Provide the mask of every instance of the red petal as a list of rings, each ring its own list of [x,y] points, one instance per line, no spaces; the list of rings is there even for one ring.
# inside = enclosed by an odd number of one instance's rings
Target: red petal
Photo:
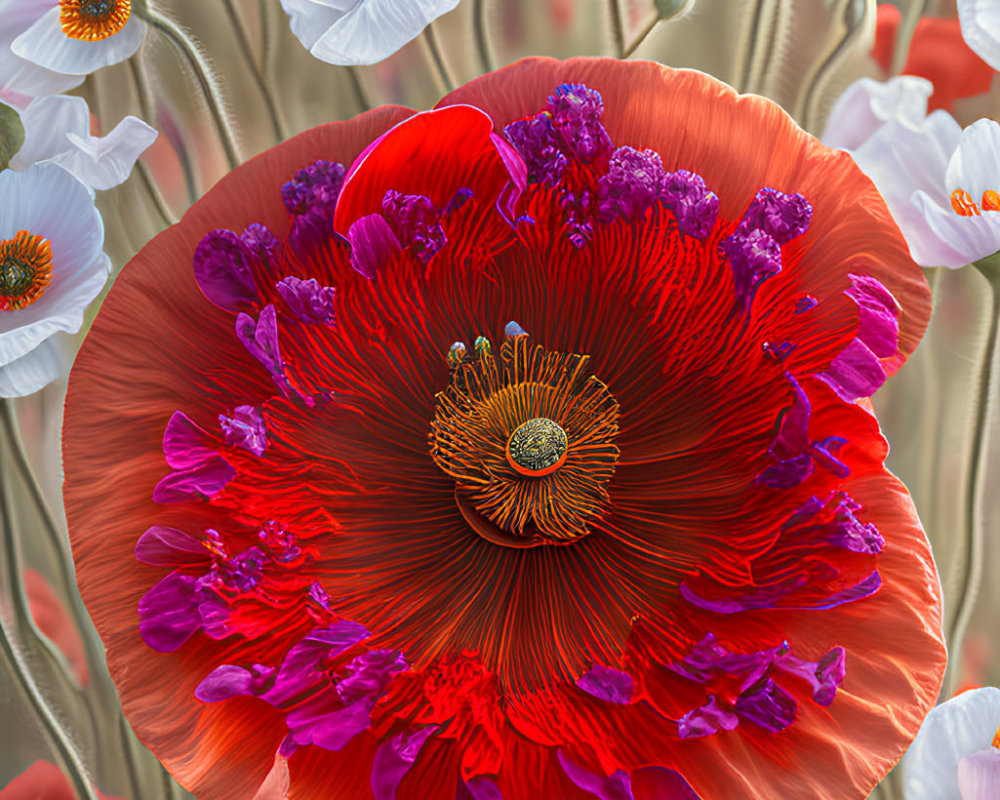
[[[876,276],[892,293],[904,309],[900,324],[900,353],[905,357],[917,346],[930,317],[930,293],[922,270],[911,261],[906,245],[879,194],[846,152],[832,150],[801,130],[779,106],[759,96],[736,94],[731,88],[701,72],[670,69],[654,63],[623,62],[612,59],[571,59],[563,62],[533,57],[477,79],[446,96],[438,106],[466,103],[486,110],[501,131],[505,124],[544,109],[548,95],[561,83],[583,83],[601,92],[605,107],[603,121],[615,145],[654,149],[661,155],[665,170],[687,169],[699,173],[720,199],[720,217],[736,221],[759,188],[766,187],[803,194],[815,209],[809,230],[789,245],[809,253],[802,261],[802,284],[833,292],[848,288],[846,271]]]
[[[124,710],[140,738],[184,785],[203,798],[250,797],[265,777],[285,730],[282,716],[260,701],[248,698],[208,706],[193,700],[193,688],[220,661],[219,647],[188,646],[170,656],[156,655],[138,639],[136,604],[163,571],[137,566],[132,553],[139,535],[152,524],[167,524],[195,533],[221,519],[213,510],[166,509],[151,502],[150,490],[166,471],[159,440],[170,414],[181,408],[201,424],[213,424],[217,413],[231,410],[234,402],[257,403],[274,392],[269,377],[233,336],[233,318],[208,304],[194,282],[191,258],[203,234],[223,226],[239,231],[252,222],[263,222],[281,236],[289,225],[279,188],[297,170],[321,158],[349,163],[366,144],[411,112],[388,106],[344,123],[332,123],[306,132],[258,156],[228,175],[186,214],[183,220],[151,241],[119,276],[80,352],[70,379],[64,427],[65,499],[81,593],[107,650],[109,666],[121,694]],[[102,486],[102,502],[94,503],[94,486]],[[204,370],[207,359],[223,368]]]

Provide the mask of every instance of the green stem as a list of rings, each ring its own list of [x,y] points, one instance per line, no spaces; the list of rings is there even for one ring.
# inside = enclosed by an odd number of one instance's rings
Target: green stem
[[[608,8],[616,56],[619,58],[624,58],[626,54],[626,49],[620,2],[619,0],[609,0]]]
[[[622,58],[629,58],[635,51],[646,39],[661,20],[658,15],[653,15],[647,22],[638,35],[624,51]]]
[[[243,19],[235,5],[234,0],[224,0],[225,9],[235,32],[239,48],[251,71],[254,81],[257,85],[265,103],[273,131],[277,141],[282,141],[288,136],[285,129],[271,92],[260,66],[255,58],[247,30]]]
[[[76,592],[76,579],[72,564],[72,556],[65,537],[61,535],[37,478],[30,464],[24,444],[16,424],[13,400],[8,399],[0,404],[0,423],[9,442],[17,469],[28,488],[28,493],[42,521],[43,532],[57,554],[61,580],[69,593],[70,609],[74,624],[83,639],[86,659],[92,668],[103,663],[103,652],[93,643],[93,637],[87,634],[90,624],[89,619]]]
[[[86,776],[86,770],[67,734],[63,729],[35,681],[27,664],[15,646],[6,621],[0,615],[0,648],[9,664],[12,673],[58,754],[78,797],[87,800],[98,800]],[[19,569],[20,555],[9,510],[13,507],[7,490],[8,482],[0,483],[0,529],[3,535],[4,558],[14,614],[22,633],[33,634],[30,610],[28,606],[21,574]],[[10,424],[11,403],[2,403],[4,422]]]
[[[446,93],[454,91],[456,87],[456,83],[448,68],[438,44],[436,34],[433,27],[433,22],[424,29],[423,36],[431,55],[432,59],[440,77]]]
[[[973,264],[987,279],[990,285],[989,324],[980,370],[964,504],[965,534],[965,557],[962,567],[961,593],[956,604],[956,612],[947,635],[950,660],[946,694],[951,697],[957,687],[963,637],[970,620],[982,578],[984,539],[981,496],[986,463],[987,447],[986,435],[991,409],[993,374],[1000,318],[998,307],[1000,300],[1000,258],[996,255],[979,260]]]
[[[235,168],[241,162],[234,133],[226,116],[223,98],[207,61],[199,49],[183,29],[171,20],[152,8],[147,8],[142,13],[143,18],[155,29],[165,36],[178,50],[188,62],[200,86],[224,151],[230,169]]]
[[[485,0],[475,0],[473,7],[473,21],[478,54],[484,72],[491,72],[495,70],[495,65],[491,56],[488,41],[488,30],[485,9]]]

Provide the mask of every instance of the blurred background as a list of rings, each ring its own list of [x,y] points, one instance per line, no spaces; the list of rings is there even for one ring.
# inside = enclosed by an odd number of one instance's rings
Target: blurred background
[[[388,102],[427,109],[452,87],[526,55],[611,55],[704,70],[744,92],[760,93],[778,102],[808,131],[821,136],[830,107],[846,86],[863,75],[880,79],[907,71],[933,79],[936,90],[930,105],[949,109],[963,125],[1000,110],[1000,86],[993,71],[971,83],[965,62],[956,56],[958,23],[953,2],[896,2],[879,9],[873,0],[463,0],[396,55],[373,67],[333,67],[315,60],[293,36],[278,0],[165,0],[155,6],[184,27],[199,45],[221,87],[224,113],[235,135],[235,160],[243,160],[304,129]],[[64,379],[29,397],[6,402],[0,432],[0,607],[7,635],[0,663],[0,788],[41,759],[88,775],[104,795],[133,799],[185,797],[127,728],[105,668],[102,649],[76,593],[61,501],[61,411],[65,389]],[[879,416],[891,446],[889,465],[910,487],[933,546],[944,588],[947,631],[953,632],[959,607],[972,609],[967,629],[949,644],[962,657],[946,682],[945,695],[970,687],[1000,683],[1000,637],[993,622],[1000,607],[1000,584],[988,579],[1000,569],[1000,492],[985,492],[987,533],[979,543],[966,541],[964,497],[970,454],[973,407],[988,315],[989,288],[978,272],[929,270],[936,307],[928,334],[908,364],[875,398]],[[129,113],[157,128],[159,136],[125,184],[97,196],[115,272],[228,170],[229,160],[195,72],[176,45],[153,29],[136,57],[98,72],[73,92],[89,100],[94,131],[107,131]],[[1000,478],[996,419],[989,419],[986,487]],[[67,369],[87,327],[78,336],[58,338]],[[873,797],[902,798],[892,775]]]

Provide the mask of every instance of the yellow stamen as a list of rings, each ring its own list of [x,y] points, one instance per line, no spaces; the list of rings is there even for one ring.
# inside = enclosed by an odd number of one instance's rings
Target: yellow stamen
[[[0,311],[9,311],[24,308],[39,299],[44,293],[51,280],[52,255],[50,243],[41,236],[23,230],[18,232],[12,239],[0,240]]]
[[[131,8],[131,0],[60,0],[60,21],[61,27],[66,36],[73,39],[92,42],[106,39],[120,31],[129,20]]]

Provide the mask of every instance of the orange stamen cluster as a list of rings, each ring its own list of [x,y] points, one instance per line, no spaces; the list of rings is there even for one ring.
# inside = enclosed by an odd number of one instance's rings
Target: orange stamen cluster
[[[66,36],[73,39],[92,42],[106,39],[122,30],[129,19],[131,10],[131,0],[60,0],[60,25]]]
[[[991,190],[984,191],[980,204],[976,203],[969,192],[960,189],[953,192],[951,196],[952,209],[958,214],[964,216],[976,216],[981,215],[981,211],[1000,211],[1000,195],[997,191]]]
[[[0,311],[16,310],[27,306],[39,299],[44,293],[51,280],[52,255],[50,243],[41,236],[23,230],[18,232],[12,239],[0,240]]]
[[[453,359],[452,383],[447,390],[438,394],[435,420],[431,424],[431,454],[438,466],[455,480],[458,506],[477,533],[497,543],[520,547],[571,542],[589,533],[588,522],[599,516],[609,499],[607,488],[617,462],[618,404],[606,386],[587,371],[589,356],[551,352],[528,342],[528,335],[509,336],[496,357],[485,339],[476,343],[476,357]]]
[[[992,740],[992,747],[1000,749],[1000,726],[994,736]]]

